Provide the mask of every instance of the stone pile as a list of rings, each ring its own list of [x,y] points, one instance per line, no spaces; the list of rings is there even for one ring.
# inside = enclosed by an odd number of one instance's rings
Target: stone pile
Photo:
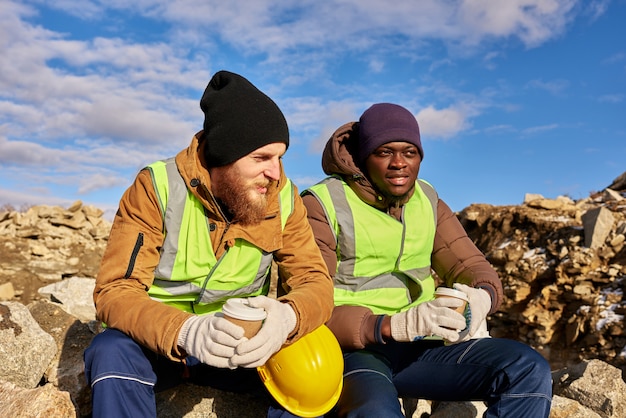
[[[111,226],[110,222],[102,218],[103,212],[95,207],[84,205],[78,201],[66,209],[47,205],[34,206],[23,212],[12,210],[0,210],[0,299],[8,300],[14,297],[26,303],[38,297],[38,289],[50,283],[77,276],[95,277]]]
[[[617,184],[578,202],[567,198],[547,199],[537,195],[527,195],[523,204],[518,206],[471,205],[457,215],[472,238],[498,271],[503,281],[506,296],[503,308],[489,319],[491,336],[517,339],[531,345],[543,354],[552,365],[554,386],[552,418],[601,417],[626,417],[625,349],[626,335],[624,328],[626,267],[626,201],[623,190]],[[69,208],[38,206],[23,212],[0,209],[0,416],[22,416],[87,417],[90,413],[90,391],[84,380],[82,353],[101,326],[95,317],[91,294],[110,227],[99,210],[77,202]],[[250,417],[265,416],[267,405],[253,398],[185,384],[157,395],[158,417]],[[403,403],[407,416],[473,418],[482,415],[485,406],[477,402],[441,403],[404,399]]]
[[[626,199],[617,191],[608,189],[576,202],[564,196],[553,200],[530,194],[521,206],[470,205],[458,215],[468,233],[498,271],[503,283],[506,297],[503,307],[489,320],[491,336],[512,338],[527,343],[540,351],[554,367],[562,367],[584,359],[597,358],[624,369],[626,365],[626,334],[624,316],[626,309],[625,289],[626,285]]]

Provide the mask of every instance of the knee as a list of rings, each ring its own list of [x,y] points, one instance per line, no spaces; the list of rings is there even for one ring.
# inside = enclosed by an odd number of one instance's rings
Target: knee
[[[90,344],[85,351],[85,358],[95,359],[104,356],[114,356],[123,355],[125,351],[136,349],[132,346],[137,345],[132,339],[120,331],[112,329],[108,329],[93,338]]]
[[[534,352],[536,353],[532,366],[532,377],[536,382],[538,392],[547,394],[547,395],[551,396],[552,392],[552,381],[551,368],[549,362],[538,353]]]
[[[518,350],[518,360],[515,368],[517,377],[513,379],[523,385],[527,391],[531,391],[551,396],[552,392],[552,383],[551,370],[549,362],[535,350],[532,347],[521,344]]]
[[[118,330],[108,329],[103,332],[95,336],[83,355],[85,367],[85,375],[89,380],[91,375],[99,375],[108,373],[112,371],[128,370],[129,372],[151,368],[148,360],[139,345],[128,336]]]
[[[392,382],[387,378],[378,373],[372,371],[355,373],[345,378],[343,391],[337,405],[338,415],[342,417],[403,417],[397,390]]]

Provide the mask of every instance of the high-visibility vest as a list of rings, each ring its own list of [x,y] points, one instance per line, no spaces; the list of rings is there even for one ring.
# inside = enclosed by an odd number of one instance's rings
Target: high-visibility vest
[[[435,282],[431,272],[431,256],[436,228],[437,194],[431,184],[418,179],[413,195],[403,207],[401,221],[363,202],[347,183],[334,175],[307,189],[321,202],[337,243],[337,270],[334,275],[334,289],[335,306],[354,305],[369,307],[375,314],[393,314],[434,298]]]
[[[211,243],[209,219],[206,217],[203,205],[187,188],[173,158],[156,162],[147,167],[150,171],[163,216],[163,229],[165,237],[160,253],[160,259],[154,273],[154,282],[148,293],[152,298],[186,311],[200,314],[220,311],[226,300],[233,297],[249,297],[269,293],[270,279],[270,271],[273,255],[260,249],[243,239],[236,239],[234,244],[217,260]],[[295,190],[290,180],[279,194],[281,223],[283,229],[293,209]]]

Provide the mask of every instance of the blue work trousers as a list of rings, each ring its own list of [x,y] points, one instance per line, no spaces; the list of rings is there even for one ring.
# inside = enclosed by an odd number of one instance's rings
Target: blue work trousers
[[[178,385],[186,381],[192,383],[232,392],[247,393],[268,401],[268,417],[275,418],[294,417],[279,406],[269,395],[255,369],[240,368],[232,370],[212,367],[201,363],[193,357],[188,357],[186,364],[169,360],[141,346],[124,333],[113,329],[108,329],[94,337],[84,354],[86,382],[91,386],[93,417],[120,417],[156,417],[155,393]]]
[[[488,408],[484,417],[537,418],[548,417],[552,398],[552,383],[549,363],[538,353],[527,345],[509,339],[483,338],[453,345],[445,345],[441,342],[425,340],[411,343],[394,343],[370,346],[366,349],[345,353],[344,386],[339,402],[332,413],[342,417],[404,417],[398,398],[417,398],[439,401],[484,401]]]

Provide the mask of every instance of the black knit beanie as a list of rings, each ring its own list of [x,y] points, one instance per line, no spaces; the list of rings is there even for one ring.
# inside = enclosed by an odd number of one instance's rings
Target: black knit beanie
[[[219,71],[213,76],[205,90],[200,102],[200,106],[205,115],[203,140],[204,144],[204,155],[209,166],[217,167],[229,164],[257,149],[271,143],[284,143],[289,146],[289,135],[287,123],[283,114],[274,101],[273,101],[242,76],[228,71]]]

